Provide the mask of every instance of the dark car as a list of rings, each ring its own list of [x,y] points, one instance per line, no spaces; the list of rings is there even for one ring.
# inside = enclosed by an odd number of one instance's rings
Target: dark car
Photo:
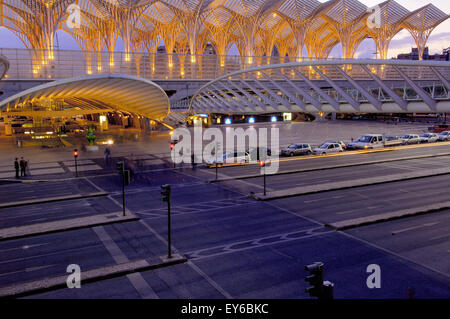
[[[280,152],[282,156],[287,156],[304,155],[308,155],[312,154],[312,150],[310,145],[308,144],[292,144],[287,147],[280,150],[282,151]]]

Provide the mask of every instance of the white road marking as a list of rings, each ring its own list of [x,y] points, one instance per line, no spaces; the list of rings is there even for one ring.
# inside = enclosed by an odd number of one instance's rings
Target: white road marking
[[[397,230],[392,232],[392,235],[394,235],[405,232],[422,228],[427,227],[431,227],[437,224],[439,224],[439,222],[435,222],[433,223],[429,223],[416,226],[413,226],[408,228]]]

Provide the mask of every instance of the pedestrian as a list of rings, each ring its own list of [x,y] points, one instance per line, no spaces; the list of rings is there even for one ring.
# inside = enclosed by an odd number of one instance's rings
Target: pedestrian
[[[194,153],[195,152],[192,152],[191,157],[191,161],[192,169],[195,170],[196,168],[197,163],[196,162],[196,157]]]
[[[19,167],[20,169],[18,158],[15,158],[14,164],[15,172],[15,177],[18,178],[19,178]]]
[[[31,175],[30,172],[29,163],[26,159],[25,161],[25,174],[26,176],[30,176]]]
[[[104,154],[105,166],[108,167],[110,166],[110,152],[111,154],[109,147],[106,147],[105,152],[104,150]]]
[[[23,157],[21,157],[21,159],[19,163],[20,167],[20,175],[21,177],[25,176],[25,161]]]

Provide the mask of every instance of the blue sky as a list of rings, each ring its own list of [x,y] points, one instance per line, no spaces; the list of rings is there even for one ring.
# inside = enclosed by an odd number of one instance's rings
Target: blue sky
[[[440,53],[442,49],[450,47],[450,19],[437,27],[432,34],[428,42],[430,53]],[[395,57],[400,53],[405,53],[410,52],[411,48],[416,46],[414,41],[408,31],[404,30],[397,34],[391,43],[388,57]],[[446,13],[450,13],[450,1],[446,0],[433,0],[429,1],[411,0],[395,0],[409,10],[412,11],[428,3],[432,3]],[[0,26],[0,48],[24,48],[23,44],[14,34]],[[80,50],[78,45],[69,35],[62,31],[57,31],[57,38],[60,49],[75,50]],[[356,58],[375,58],[375,45],[371,39],[366,39],[359,48],[356,54]],[[382,2],[382,0],[360,0],[361,2],[370,7]],[[331,53],[331,57],[341,57],[341,48],[338,44]],[[119,37],[116,46],[116,51],[123,51],[123,46]],[[238,55],[237,51],[235,47],[230,50],[229,54]]]

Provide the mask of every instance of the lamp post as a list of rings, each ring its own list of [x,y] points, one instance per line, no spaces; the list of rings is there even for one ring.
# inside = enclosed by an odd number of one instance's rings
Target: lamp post
[[[259,162],[260,167],[264,168],[263,169],[263,177],[264,189],[263,193],[265,197],[266,195],[266,175],[265,162],[261,160]]]
[[[77,149],[74,149],[73,153],[75,164],[75,176],[78,177],[77,163],[78,151]]]

